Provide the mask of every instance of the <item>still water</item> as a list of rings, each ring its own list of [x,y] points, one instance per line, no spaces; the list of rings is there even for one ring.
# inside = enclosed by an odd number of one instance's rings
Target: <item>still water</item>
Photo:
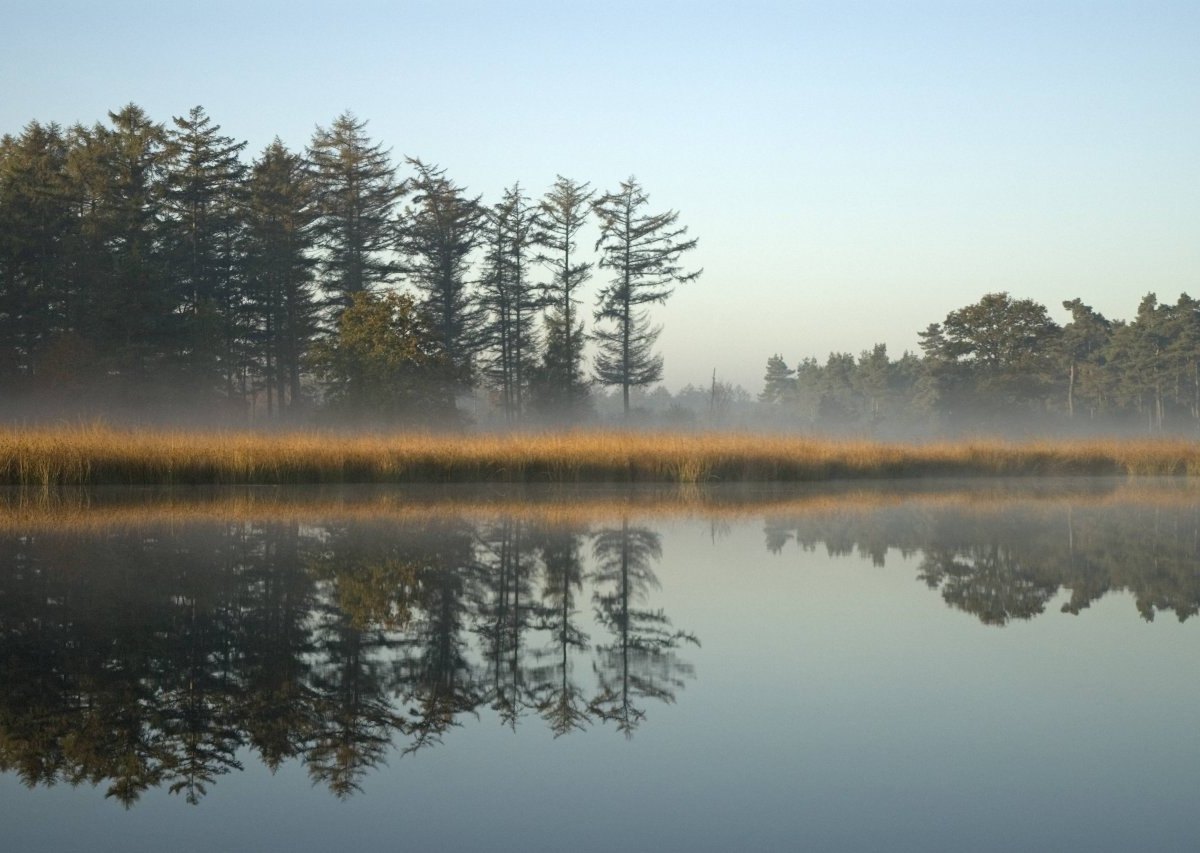
[[[919,486],[661,491],[265,490],[4,496],[0,517],[0,850],[179,850],[1195,850],[1200,829],[1200,618],[1200,488],[1177,482],[1084,480],[923,484]]]

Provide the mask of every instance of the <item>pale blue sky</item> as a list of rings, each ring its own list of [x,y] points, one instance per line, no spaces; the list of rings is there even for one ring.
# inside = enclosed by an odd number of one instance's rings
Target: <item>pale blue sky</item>
[[[538,194],[561,172],[608,189],[633,172],[644,183],[656,208],[674,207],[701,243],[692,259],[706,274],[658,310],[668,387],[706,382],[712,370],[757,392],[767,357],[778,350],[789,361],[886,342],[895,353],[916,347],[918,330],[992,290],[1042,300],[1061,319],[1060,301],[1078,296],[1110,316],[1129,318],[1147,290],[1173,302],[1180,291],[1200,292],[1200,2],[871,2],[421,3],[195,2],[0,2],[0,132],[16,132],[29,120],[90,123],[132,100],[162,122],[200,103],[227,132],[259,150],[276,135],[300,149],[316,126],[351,108],[392,151],[440,163],[458,181],[490,198],[515,179]]]

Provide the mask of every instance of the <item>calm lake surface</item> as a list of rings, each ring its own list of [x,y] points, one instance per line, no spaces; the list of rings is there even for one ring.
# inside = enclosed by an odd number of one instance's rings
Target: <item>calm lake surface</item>
[[[1174,481],[1024,481],[807,488],[521,491],[447,489],[154,491],[53,495],[7,492],[0,509],[0,850],[243,850],[1195,850],[1200,829],[1200,486]]]

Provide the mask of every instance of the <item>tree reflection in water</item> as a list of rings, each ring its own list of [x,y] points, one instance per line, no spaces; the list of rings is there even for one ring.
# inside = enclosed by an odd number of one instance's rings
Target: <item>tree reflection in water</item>
[[[72,533],[26,532],[0,535],[0,770],[13,772],[29,786],[88,783],[129,807],[145,791],[159,786],[197,803],[220,778],[254,755],[272,770],[289,761],[302,761],[313,780],[341,797],[352,795],[395,749],[401,756],[437,743],[466,716],[491,712],[508,728],[537,718],[557,736],[608,724],[629,737],[657,703],[672,702],[694,673],[681,653],[699,641],[653,604],[663,543],[655,529],[620,517],[602,527],[497,514],[483,522],[449,513],[415,520],[365,520],[114,524]],[[893,551],[918,560],[918,577],[952,606],[995,626],[1041,614],[1064,590],[1066,613],[1079,613],[1110,591],[1128,591],[1145,620],[1165,611],[1184,621],[1200,609],[1200,508],[1193,502],[1020,501],[1005,504],[910,500],[865,506],[842,501],[765,521],[767,549],[824,547],[831,555],[857,553],[882,566]]]
[[[907,557],[920,556],[919,578],[940,594],[948,605],[977,616],[984,624],[1003,625],[1013,619],[1028,619],[1041,613],[1062,589],[1070,594],[1061,611],[1077,614],[1111,591],[1132,593],[1140,616],[1149,621],[1159,612],[1172,612],[1181,622],[1200,610],[1200,506],[1193,502],[1117,502],[1075,507],[1065,502],[1016,502],[1011,504],[951,505],[915,501],[868,509],[836,508],[800,515],[768,518],[763,531],[769,551],[782,552],[791,541],[808,551],[823,545],[831,557],[856,553],[882,566],[890,550]]]
[[[339,522],[312,526],[297,523],[153,524],[78,535],[43,534],[0,537],[0,655],[7,676],[0,692],[0,769],[15,772],[28,785],[93,783],[128,807],[147,789],[162,786],[197,803],[220,776],[240,767],[247,749],[273,769],[292,759],[303,761],[311,778],[342,798],[360,790],[364,777],[396,748],[402,755],[437,743],[464,715],[490,708],[513,729],[525,714],[537,714],[558,737],[595,721],[612,722],[628,735],[645,716],[646,699],[670,700],[691,669],[664,651],[675,643],[662,612],[641,608],[657,583],[651,563],[662,555],[655,533],[628,525],[594,534],[585,529],[509,518],[479,523],[449,516],[436,523]],[[590,647],[580,603],[591,586],[601,624],[613,633],[613,643]],[[590,571],[584,556],[588,539],[595,541],[596,569]],[[579,664],[591,652],[593,667]]]

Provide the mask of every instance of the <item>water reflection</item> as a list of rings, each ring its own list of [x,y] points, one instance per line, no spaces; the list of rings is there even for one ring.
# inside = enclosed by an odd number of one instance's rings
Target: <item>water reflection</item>
[[[509,728],[544,724],[556,738],[591,727],[608,727],[630,738],[656,706],[674,701],[695,674],[688,655],[700,641],[662,610],[656,569],[664,549],[653,512],[614,512],[610,504],[600,521],[579,521],[572,513],[496,512],[331,513],[316,520],[280,512],[227,520],[168,516],[154,522],[10,526],[0,532],[0,770],[15,772],[28,786],[89,783],[128,807],[150,788],[163,788],[197,803],[219,779],[253,758],[274,769],[289,761],[302,761],[313,782],[344,798],[363,788],[367,776],[397,750],[402,756],[437,744],[466,719],[488,712]],[[1111,591],[1128,591],[1145,620],[1165,611],[1184,621],[1200,608],[1200,502],[1186,493],[1131,497],[1109,491],[990,498],[972,494],[847,495],[761,509],[749,500],[706,516],[714,538],[756,512],[769,552],[824,549],[831,555],[861,554],[882,567],[894,552],[918,562],[917,577],[951,606],[993,626],[1041,614],[1061,595],[1063,612],[1077,614]]]
[[[768,518],[764,530],[768,549],[781,554],[790,544],[811,551],[823,546],[832,557],[857,553],[882,567],[890,550],[906,557],[919,557],[919,577],[951,607],[976,615],[984,624],[999,625],[1040,615],[1061,590],[1070,594],[1060,610],[1076,615],[1109,592],[1131,592],[1141,617],[1151,622],[1159,612],[1169,612],[1182,621],[1200,611],[1200,502],[1186,493],[1163,492],[1125,500],[1119,494],[1097,502],[1094,496],[1064,496],[1039,499],[973,502],[960,496],[957,500],[907,501],[885,506],[833,505],[802,514],[777,514]]]
[[[533,714],[559,735],[594,724],[610,724],[629,737],[644,718],[651,701],[671,701],[693,672],[673,649],[696,638],[672,628],[666,613],[651,606],[661,548],[655,532],[629,523],[594,531],[515,519],[481,522],[454,517],[404,524],[378,522],[155,525],[75,535],[43,533],[0,539],[0,653],[7,677],[0,693],[0,769],[15,770],[29,786],[89,782],[128,807],[148,788],[164,786],[196,803],[219,777],[241,767],[238,757],[247,746],[272,769],[288,759],[302,759],[313,781],[342,797],[352,794],[394,748],[407,754],[437,743],[466,716],[489,706],[508,727]],[[604,636],[593,646],[584,623]],[[594,614],[580,613],[589,592]]]

